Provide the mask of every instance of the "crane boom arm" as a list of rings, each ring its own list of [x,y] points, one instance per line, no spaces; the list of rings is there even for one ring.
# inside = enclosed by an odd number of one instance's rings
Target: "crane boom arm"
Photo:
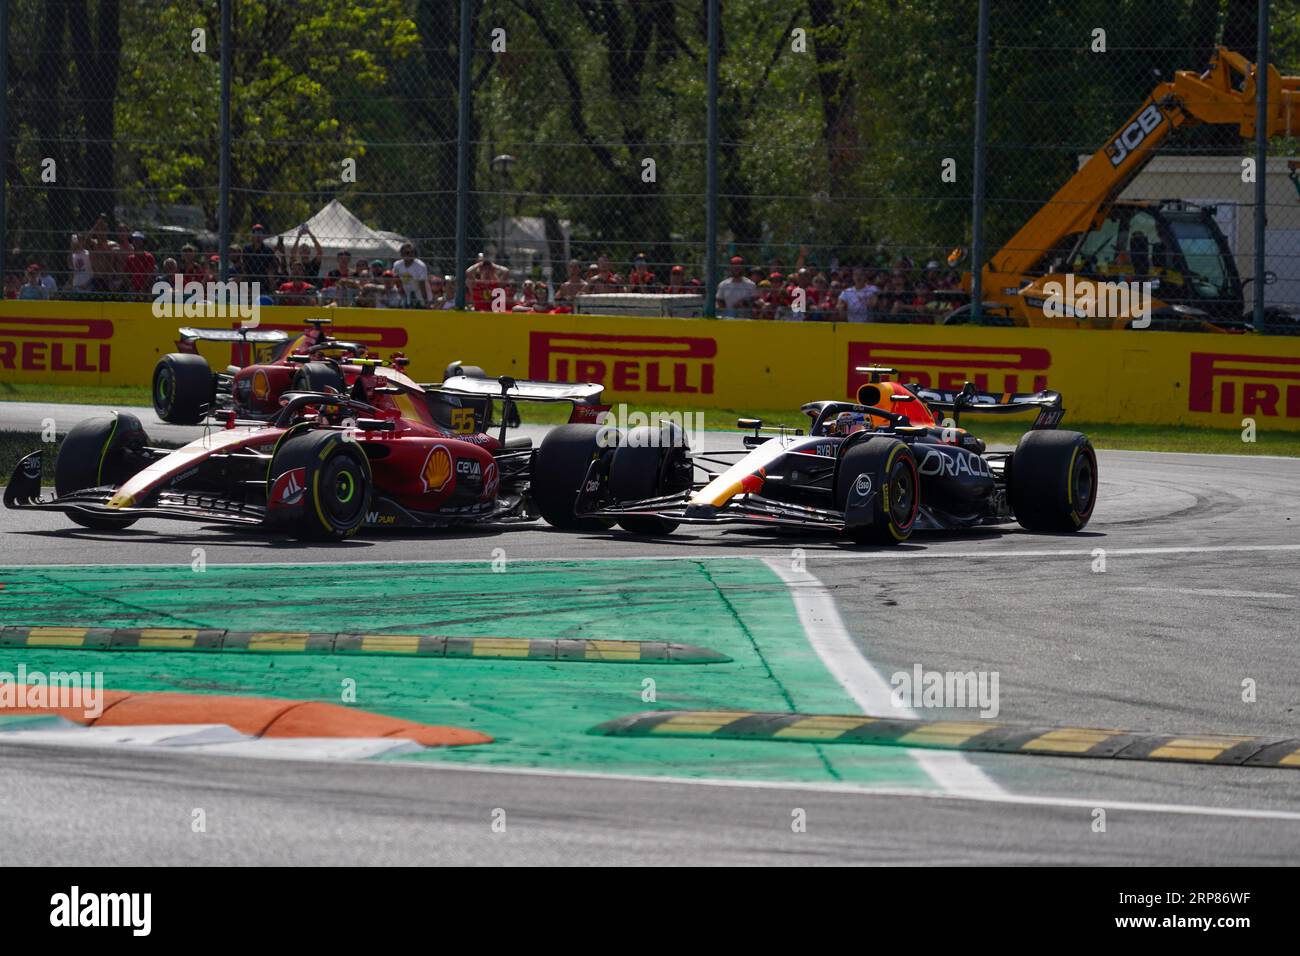
[[[1220,46],[1207,72],[1177,71],[1173,80],[1158,84],[1144,103],[1014,236],[991,259],[989,271],[1002,274],[1030,274],[1044,256],[1067,237],[1088,230],[1151,159],[1157,147],[1177,128],[1202,124],[1238,126],[1242,138],[1254,138],[1256,126],[1256,66],[1240,54]],[[1300,136],[1300,77],[1282,76],[1271,64],[1267,71],[1267,136]]]

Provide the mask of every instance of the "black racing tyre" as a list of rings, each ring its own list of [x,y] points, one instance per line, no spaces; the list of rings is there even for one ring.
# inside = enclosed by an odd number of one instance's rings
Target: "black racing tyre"
[[[55,494],[61,497],[76,491],[106,486],[117,486],[140,470],[147,463],[140,455],[147,442],[147,437],[139,420],[133,414],[116,412],[111,415],[92,418],[78,423],[67,433],[59,447],[55,465]],[[68,512],[68,517],[74,522],[85,527],[98,530],[122,529],[134,524],[137,518],[73,512]]]
[[[661,423],[658,427],[642,426],[628,431],[611,458],[608,483],[609,494],[617,501],[632,501],[665,495],[688,488],[690,484],[690,472],[685,472],[685,482],[681,480],[688,447],[686,436],[681,428],[671,423]],[[677,528],[679,522],[651,516],[624,517],[617,522],[625,531],[645,535],[668,535]]]
[[[1025,433],[1008,463],[1008,494],[1012,511],[1019,524],[1028,530],[1050,532],[1075,532],[1087,525],[1095,506],[1098,487],[1098,471],[1095,451],[1085,434],[1066,430],[1038,430]]]
[[[307,540],[343,540],[355,534],[365,523],[370,501],[372,480],[368,459],[359,445],[338,431],[303,430],[285,437],[276,449],[268,474],[268,514],[270,523],[287,529],[297,537]],[[300,471],[287,485],[281,480],[287,473]]]
[[[606,530],[613,526],[613,521],[599,518],[579,517],[574,513],[577,497],[591,463],[608,448],[616,446],[620,434],[616,429],[594,424],[567,424],[556,427],[547,433],[535,453],[531,476],[531,496],[538,511],[547,523],[563,530],[592,532]]]
[[[340,394],[346,394],[346,384],[343,374],[336,365],[326,362],[308,362],[301,365],[295,372],[292,385],[293,391],[306,392],[325,392],[331,388]]]
[[[892,545],[908,540],[919,512],[920,480],[915,460],[910,448],[903,441],[887,436],[876,436],[851,446],[841,457],[835,476],[833,499],[838,510],[847,511],[854,488],[861,488],[864,494],[875,493],[872,503],[873,522],[869,526],[850,532],[856,542]]]
[[[201,422],[212,406],[214,391],[214,378],[206,359],[197,354],[171,353],[160,358],[154,369],[151,391],[154,409],[161,420],[174,424],[196,424]]]

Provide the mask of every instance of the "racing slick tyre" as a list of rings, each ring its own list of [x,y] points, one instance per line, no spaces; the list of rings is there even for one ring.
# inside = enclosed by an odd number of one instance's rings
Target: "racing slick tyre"
[[[116,486],[137,472],[145,464],[139,454],[148,441],[140,421],[134,415],[119,412],[112,415],[92,418],[78,423],[67,433],[59,447],[55,465],[55,494],[60,497],[76,491],[105,486]],[[135,523],[136,518],[74,512],[68,512],[68,518],[81,526],[97,530],[113,530],[125,528]]]
[[[292,385],[293,391],[312,392],[324,392],[331,388],[340,394],[346,394],[347,389],[343,374],[336,365],[326,362],[306,362],[295,371]]]
[[[1071,532],[1080,530],[1088,523],[1096,501],[1098,482],[1098,472],[1095,451],[1085,434],[1066,430],[1038,430],[1025,433],[1009,461],[1008,496],[1012,511],[1018,523],[1028,531]]]
[[[547,523],[563,530],[592,532],[610,529],[615,522],[607,519],[576,516],[575,511],[576,500],[591,463],[618,438],[618,430],[591,424],[566,424],[554,428],[546,434],[535,454],[531,477],[531,494],[538,511]]]
[[[161,420],[173,424],[199,424],[213,404],[214,378],[207,362],[202,356],[194,354],[172,353],[162,357],[155,366],[152,382],[152,398],[155,411]]]
[[[852,494],[870,495],[873,490],[877,492],[871,502],[872,524],[849,532],[856,542],[892,545],[908,540],[916,520],[919,507],[919,476],[915,460],[910,448],[903,441],[885,436],[876,436],[854,445],[842,454],[834,481],[834,501],[837,509],[847,512]]]
[[[309,540],[343,540],[355,534],[365,522],[370,500],[372,479],[368,460],[358,443],[347,440],[343,432],[306,430],[288,435],[276,448],[268,474],[268,523],[288,529],[297,537]]]
[[[682,429],[673,423],[665,422],[658,427],[642,426],[628,431],[613,454],[609,468],[608,487],[610,495],[617,501],[632,501],[665,495],[690,488],[691,473],[687,455],[689,448],[686,436]],[[651,536],[669,534],[677,528],[679,522],[652,516],[619,518],[618,525],[628,532]]]

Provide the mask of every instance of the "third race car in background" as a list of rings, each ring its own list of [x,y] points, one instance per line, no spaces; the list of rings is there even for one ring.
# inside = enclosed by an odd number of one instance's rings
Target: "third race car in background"
[[[917,530],[959,530],[1014,521],[1034,532],[1075,532],[1087,525],[1097,501],[1097,457],[1086,435],[1056,428],[1064,413],[1058,392],[998,395],[978,392],[969,382],[960,392],[931,390],[887,380],[893,369],[870,368],[871,381],[858,389],[857,402],[817,401],[801,407],[811,420],[808,431],[784,429],[765,439],[761,421],[743,419],[737,424],[754,432],[744,437],[745,450],[692,453],[681,429],[667,422],[614,436],[598,425],[566,425],[548,433],[537,452],[535,483],[543,517],[556,526],[593,530],[618,526],[635,533],[664,534],[682,523],[755,525],[841,532],[860,542],[897,544]],[[1036,419],[1013,452],[987,452],[984,442],[957,425],[962,412],[1007,413],[1037,411]],[[946,411],[951,417],[941,422],[933,413]]]

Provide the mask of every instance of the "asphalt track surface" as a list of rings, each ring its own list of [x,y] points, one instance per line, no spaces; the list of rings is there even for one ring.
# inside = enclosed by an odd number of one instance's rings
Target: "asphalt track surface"
[[[400,864],[1055,863],[1169,864],[1292,863],[1300,856],[1300,776],[1297,771],[985,754],[966,757],[981,772],[973,785],[924,794],[772,783],[735,785],[720,763],[716,780],[688,782],[435,766],[256,761],[151,752],[92,752],[0,744],[0,863]],[[992,669],[1001,673],[1001,721],[1169,732],[1300,736],[1300,459],[1113,452],[1100,454],[1101,496],[1093,521],[1080,536],[1034,535],[1012,527],[959,536],[921,536],[889,552],[852,547],[834,539],[684,528],[662,539],[567,534],[539,526],[367,537],[325,548],[194,525],[157,521],[111,536],[73,528],[59,515],[6,512],[0,519],[0,565],[188,563],[196,545],[215,563],[488,560],[498,547],[512,560],[757,557],[782,564],[800,548],[807,569],[830,595],[861,656],[885,675],[920,663],[928,670]],[[204,807],[215,824],[203,839],[189,830],[191,807]],[[494,808],[507,808],[507,832],[490,827]],[[791,832],[794,809],[807,811],[807,832]],[[1097,807],[1106,810],[1106,832],[1094,832]],[[1242,701],[1246,680],[1255,682],[1256,701]],[[14,409],[0,423],[14,428]]]

